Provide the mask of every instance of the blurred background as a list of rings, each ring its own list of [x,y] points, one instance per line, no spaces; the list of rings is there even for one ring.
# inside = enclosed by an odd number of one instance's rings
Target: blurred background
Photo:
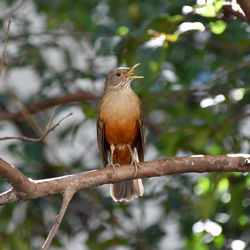
[[[0,142],[0,156],[32,179],[41,179],[102,168],[96,141],[96,119],[98,99],[102,94],[105,78],[109,71],[118,66],[130,66],[141,63],[136,72],[146,78],[133,82],[133,88],[143,102],[147,139],[146,160],[197,154],[208,154],[249,153],[250,123],[250,26],[243,20],[237,19],[223,8],[224,3],[233,4],[237,11],[238,5],[221,0],[187,0],[143,0],[80,0],[49,1],[45,0],[1,0],[0,5],[0,50],[2,54],[5,32],[9,18],[11,21],[4,68],[0,81],[0,136],[18,136],[39,137],[46,127],[52,112],[52,107],[36,112],[27,120],[21,115],[9,115],[24,107],[29,108],[83,91],[87,95],[81,100],[65,101],[57,110],[53,124],[69,113],[74,113],[40,143],[35,143],[12,140]],[[250,249],[250,175],[238,173],[212,173],[208,174],[183,174],[153,178],[143,180],[146,194],[141,198],[128,203],[116,203],[109,197],[109,184],[78,192],[71,201],[61,226],[50,249],[98,250],[103,249],[125,250],[130,249],[153,249],[168,250],[189,249],[196,250],[219,249]],[[61,205],[61,197],[55,196],[11,204],[0,207],[0,249],[40,249],[53,223]],[[0,177],[0,192],[7,190],[10,186]]]

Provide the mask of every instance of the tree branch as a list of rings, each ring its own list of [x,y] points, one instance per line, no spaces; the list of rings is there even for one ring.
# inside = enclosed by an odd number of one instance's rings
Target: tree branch
[[[223,10],[227,12],[236,17],[245,21],[247,21],[246,15],[245,14],[238,4],[236,5],[240,7],[237,9],[235,9],[233,4],[235,3],[225,2],[225,4],[223,6]]]
[[[12,136],[0,137],[0,141],[3,140],[18,140],[34,142],[39,142],[43,140],[46,136],[58,126],[59,126],[61,122],[73,114],[71,113],[68,114],[60,120],[56,124],[51,127],[51,124],[55,114],[56,108],[55,108],[46,127],[46,129],[42,135],[38,138],[31,138],[24,136]]]
[[[80,90],[75,93],[71,94],[68,94],[64,96],[52,98],[53,99],[48,99],[35,105],[25,108],[28,110],[29,114],[34,114],[53,107],[59,105],[67,104],[73,102],[77,102],[97,100],[99,99],[99,96],[87,91]],[[15,121],[24,119],[23,112],[23,110],[19,110],[19,111],[14,113],[4,112],[0,112],[0,119],[7,120],[11,120]]]
[[[248,0],[237,0],[237,4],[238,3],[245,14],[246,20],[247,18],[247,21],[250,25],[250,1]]]
[[[34,190],[37,186],[31,180],[24,175],[15,167],[11,165],[5,161],[1,158],[0,159],[0,176],[7,180],[12,186],[13,188],[10,189],[8,195],[6,192],[1,194],[0,195],[1,204],[9,203],[9,194],[12,196],[14,195],[15,197],[16,198],[12,197],[13,200],[13,198],[17,200],[21,198],[22,194],[26,195],[24,196],[31,195]]]
[[[59,177],[41,180],[34,180],[23,177],[21,173],[15,168],[2,160],[0,162],[0,176],[4,177],[9,182],[15,187],[16,180],[20,179],[15,175],[22,176],[19,178],[23,181],[21,197],[16,189],[11,189],[1,194],[0,195],[0,205],[15,202],[21,200],[28,200],[56,194],[63,194],[69,187],[70,183],[74,183],[76,187],[76,191],[104,184],[120,182],[124,180],[140,178],[148,178],[158,176],[177,174],[195,172],[201,173],[204,172],[250,172],[250,155],[235,155],[205,156],[192,156],[171,158],[140,163],[141,167],[139,168],[136,177],[134,170],[128,165],[121,166],[114,171],[112,167],[106,168]],[[33,191],[29,193],[30,185]]]
[[[56,216],[56,219],[54,224],[48,236],[41,249],[43,250],[47,250],[49,247],[59,227],[61,223],[67,208],[72,198],[76,191],[74,184],[71,184],[68,189],[64,192],[63,197],[62,205],[60,210],[59,215]]]
[[[1,77],[2,70],[4,66],[6,51],[7,44],[9,31],[11,22],[11,20],[9,20],[8,23],[5,34],[4,43],[3,48],[1,61],[0,68],[0,75]]]
[[[61,177],[35,181],[32,180],[23,175],[20,171],[0,158],[0,175],[14,187],[0,195],[0,205],[14,202],[20,200],[28,200],[55,194],[63,194],[63,200],[61,209],[49,234],[41,249],[46,250],[48,249],[60,225],[67,208],[74,194],[79,190],[104,184],[113,183],[131,179],[142,178],[193,172],[250,172],[250,155],[239,155],[204,156],[192,156],[171,158],[140,163],[141,167],[136,169],[132,168],[128,165],[121,166],[115,170],[111,167],[101,169],[92,171],[79,173]]]

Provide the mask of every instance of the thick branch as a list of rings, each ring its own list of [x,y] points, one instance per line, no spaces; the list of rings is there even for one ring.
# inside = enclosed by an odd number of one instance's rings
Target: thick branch
[[[15,194],[15,199],[18,198],[24,194],[25,196],[30,195],[31,195],[34,190],[36,186],[32,181],[31,181],[16,168],[5,161],[1,158],[0,159],[0,176],[7,180],[13,187],[13,189],[11,189],[11,193]],[[0,197],[1,202],[6,203],[4,202],[8,203],[8,199],[9,197],[4,193],[0,195],[1,199]]]
[[[245,14],[246,18],[249,24],[250,22],[250,1],[248,0],[237,0],[237,4],[238,3]]]
[[[27,193],[23,193],[21,197],[16,190],[11,189],[1,194],[0,195],[0,205],[15,202],[19,200],[28,200],[55,194],[63,194],[70,184],[73,182],[77,190],[88,188],[104,184],[113,183],[125,180],[139,178],[146,178],[158,176],[177,174],[195,172],[201,173],[202,172],[250,172],[250,155],[223,155],[219,156],[192,156],[171,158],[141,163],[141,167],[139,168],[135,177],[135,171],[128,165],[121,166],[114,171],[112,167],[86,172],[55,178],[35,181],[23,178],[27,188]],[[0,163],[0,175],[7,179],[4,170],[6,162],[2,160]],[[16,175],[17,171],[13,170],[11,174]],[[28,192],[32,186],[32,192]]]
[[[246,15],[245,14],[240,7],[236,10],[235,9],[233,4],[229,2],[225,2],[225,4],[223,6],[223,10],[227,12],[236,17],[245,21],[247,21]]]

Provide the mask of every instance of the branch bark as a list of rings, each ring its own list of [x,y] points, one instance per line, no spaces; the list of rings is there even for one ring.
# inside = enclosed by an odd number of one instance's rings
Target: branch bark
[[[250,1],[248,0],[237,0],[237,4],[238,3],[245,14],[246,20],[247,18],[247,21],[250,25]]]
[[[99,96],[87,91],[80,90],[75,93],[71,94],[68,94],[64,96],[52,98],[34,105],[30,107],[27,107],[29,114],[34,114],[40,112],[58,105],[63,105],[74,102],[92,101],[94,100],[95,101],[99,99]],[[19,110],[19,111],[14,113],[4,112],[0,112],[0,119],[6,120],[10,120],[15,121],[24,119],[23,110]]]
[[[237,10],[235,10],[232,4],[233,3],[227,2],[225,2],[224,6],[223,4],[223,9],[224,11],[229,13],[234,16],[245,21],[247,21],[246,15],[245,14],[241,8],[240,8]]]
[[[19,195],[21,199],[22,194],[26,194],[24,196],[31,195],[35,188],[36,187],[34,183],[28,178],[24,175],[15,167],[11,165],[5,161],[1,158],[0,159],[0,176],[7,180],[12,186],[11,190],[10,188],[11,194],[15,194],[18,198]],[[0,194],[1,205],[2,204],[8,203],[9,198],[8,195],[5,195],[6,191],[5,193]]]
[[[42,250],[47,250],[49,247],[59,227],[61,223],[67,208],[72,198],[76,191],[75,188],[74,184],[73,184],[64,192],[63,196],[63,200],[61,208],[58,216],[56,216],[56,219],[54,224],[50,232],[41,249]]]
[[[222,155],[220,156],[197,156],[179,157],[152,161],[140,163],[141,168],[132,168],[128,165],[121,166],[114,170],[113,167],[109,167],[97,170],[70,175],[56,178],[34,181],[28,178],[24,175],[16,168],[12,166],[0,158],[0,175],[8,181],[13,187],[0,195],[0,205],[15,202],[19,200],[27,200],[55,194],[63,194],[63,199],[59,215],[56,216],[55,222],[48,236],[41,249],[46,250],[48,249],[60,225],[69,204],[74,194],[79,190],[104,184],[118,182],[129,179],[144,178],[167,175],[194,172],[250,172],[250,155]]]
[[[21,174],[17,169],[1,159],[0,164],[0,176],[6,179],[14,187],[0,195],[0,205],[15,202],[21,200],[28,200],[56,194],[63,194],[68,188],[70,184],[74,183],[76,191],[83,189],[105,184],[119,182],[124,180],[140,178],[147,178],[159,176],[176,174],[196,172],[200,173],[205,172],[250,172],[250,155],[234,155],[206,156],[196,156],[178,157],[152,161],[140,163],[141,167],[139,168],[135,177],[135,171],[128,165],[121,166],[115,170],[111,167],[85,172],[59,177],[41,180],[35,180],[29,179]],[[17,188],[21,181],[21,189]],[[21,190],[21,193],[17,190]]]
[[[18,140],[34,142],[39,142],[43,140],[47,135],[57,127],[59,126],[62,121],[66,119],[74,113],[70,113],[68,114],[57,122],[56,124],[51,127],[52,121],[54,117],[56,109],[57,108],[55,108],[52,114],[44,132],[39,138],[31,138],[24,136],[10,136],[0,137],[0,141],[5,140]]]
[[[0,68],[0,76],[1,76],[5,61],[6,51],[7,44],[9,31],[11,22],[11,20],[9,20],[8,23],[5,34],[4,43],[3,48],[1,61]]]

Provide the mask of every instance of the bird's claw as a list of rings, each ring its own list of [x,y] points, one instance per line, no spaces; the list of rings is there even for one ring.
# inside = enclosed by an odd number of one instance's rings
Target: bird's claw
[[[114,163],[116,164],[112,163],[108,165],[108,167],[112,167],[114,171],[116,171],[115,167],[120,167],[120,164],[118,163]]]
[[[141,167],[139,162],[137,160],[133,159],[132,158],[130,165],[130,167],[133,167],[134,164],[135,172],[135,176],[137,176],[138,168],[140,168]]]

